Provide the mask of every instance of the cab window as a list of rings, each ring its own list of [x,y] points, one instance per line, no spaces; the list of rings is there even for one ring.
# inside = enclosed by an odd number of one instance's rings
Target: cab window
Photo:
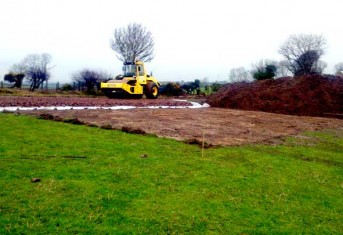
[[[138,68],[138,72],[139,76],[144,76],[143,66],[141,65],[139,65]]]

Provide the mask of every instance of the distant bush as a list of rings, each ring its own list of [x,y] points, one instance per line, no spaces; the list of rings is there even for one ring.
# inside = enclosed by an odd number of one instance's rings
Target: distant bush
[[[69,91],[73,90],[73,86],[69,83],[67,83],[63,85],[61,89],[63,90],[61,91]]]
[[[91,69],[83,69],[73,74],[72,77],[73,81],[81,84],[82,91],[84,89],[86,89],[86,94],[96,94],[96,90],[99,90],[101,81],[106,81],[111,76],[105,72],[93,70]]]
[[[23,79],[24,79],[25,75],[26,74],[20,73],[9,73],[4,76],[4,81],[6,81],[10,83],[14,83],[13,87],[20,88],[21,88]]]
[[[161,95],[172,96],[179,96],[184,94],[184,92],[183,90],[178,83],[169,83],[165,85],[162,85],[159,90]]]
[[[189,95],[194,94],[195,91],[198,95],[200,91],[200,80],[196,79],[194,82],[190,82],[186,83],[181,86],[181,89],[185,90]]]
[[[276,76],[277,68],[276,66],[272,64],[269,64],[259,69],[253,73],[253,77],[255,80],[259,80],[272,79]]]
[[[217,83],[213,83],[211,86],[211,88],[212,92],[216,92],[224,85]]]

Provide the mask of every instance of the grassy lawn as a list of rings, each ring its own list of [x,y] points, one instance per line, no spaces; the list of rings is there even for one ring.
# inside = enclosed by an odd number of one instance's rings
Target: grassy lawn
[[[0,234],[176,234],[267,234],[343,234],[343,130],[333,130],[304,134],[303,138],[289,138],[285,144],[276,146],[253,145],[240,147],[215,148],[206,150],[201,158],[201,149],[172,140],[158,138],[151,136],[142,136],[90,127],[41,120],[26,116],[0,113]],[[40,177],[42,182],[30,183],[33,177]],[[144,153],[148,158],[141,158]]]

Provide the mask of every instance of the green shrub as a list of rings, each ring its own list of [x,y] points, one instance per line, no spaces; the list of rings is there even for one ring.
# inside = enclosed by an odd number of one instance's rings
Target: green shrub
[[[160,88],[160,94],[168,96],[179,96],[184,94],[184,92],[183,90],[178,83],[171,83],[171,82],[165,85],[162,85]]]
[[[73,86],[69,83],[67,83],[62,86],[62,91],[69,91],[73,90]]]

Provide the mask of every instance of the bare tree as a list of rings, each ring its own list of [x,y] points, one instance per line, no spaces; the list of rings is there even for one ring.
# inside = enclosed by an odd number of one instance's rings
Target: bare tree
[[[315,73],[322,74],[323,74],[323,73],[325,69],[326,67],[327,69],[327,63],[324,61],[320,60],[319,59],[315,65],[314,64],[314,69]]]
[[[25,68],[23,64],[21,63],[16,63],[18,64],[14,64],[10,69],[10,72],[8,73],[13,73],[18,74],[22,73],[23,75],[25,72]]]
[[[229,77],[229,81],[232,83],[244,81],[247,81],[251,79],[249,72],[243,67],[239,67],[237,68],[232,68],[230,71]]]
[[[106,80],[111,76],[104,72],[88,69],[84,69],[72,75],[72,77],[73,81],[78,82],[82,85],[81,86],[85,88],[87,93],[90,94],[95,93],[95,88],[99,88],[100,81],[101,82]]]
[[[297,35],[292,35],[280,46],[279,53],[284,56],[287,62],[287,68],[296,76],[304,74],[316,73],[320,73],[322,68],[318,62],[320,58],[325,52],[326,41],[322,35],[304,34]]]
[[[343,62],[339,63],[334,66],[335,69],[335,73],[342,72],[343,70]]]
[[[289,70],[288,69],[288,61],[284,60],[280,60],[282,61],[279,61],[277,66],[278,68],[277,73],[277,77],[286,77],[291,75]]]
[[[153,59],[154,43],[151,32],[147,31],[146,27],[144,27],[140,24],[134,23],[129,25],[125,28],[121,28],[115,29],[114,38],[110,40],[111,47],[117,54],[118,59],[124,62],[133,62],[136,60],[141,60],[147,62],[151,61]]]
[[[49,70],[52,68],[48,68],[48,64],[50,63],[52,58],[49,54],[44,53],[42,54],[30,54],[25,57],[22,61],[22,62],[12,67],[14,70],[18,70],[22,71],[25,75],[27,80],[31,83],[30,86],[30,91],[33,91],[41,86],[44,82],[48,81],[51,75]]]

